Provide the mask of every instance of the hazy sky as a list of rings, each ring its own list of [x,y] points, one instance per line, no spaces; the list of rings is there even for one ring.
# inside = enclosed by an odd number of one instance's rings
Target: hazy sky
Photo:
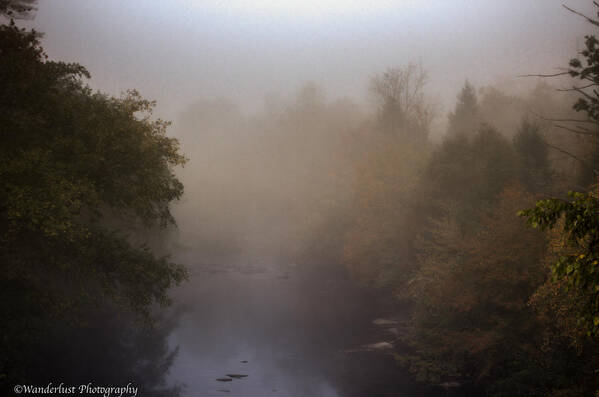
[[[238,102],[244,109],[253,110],[261,108],[265,95],[288,95],[306,81],[314,81],[324,87],[329,97],[349,96],[360,102],[366,96],[369,78],[390,66],[403,65],[410,61],[421,62],[430,75],[428,92],[448,109],[465,79],[469,78],[475,85],[510,81],[519,74],[553,71],[555,67],[562,66],[583,42],[581,36],[591,29],[583,20],[562,8],[562,1],[546,0],[399,0],[395,1],[223,0],[84,0],[41,0],[33,26],[46,34],[43,43],[50,58],[82,63],[93,74],[92,86],[113,93],[136,87],[145,97],[158,100],[161,116],[175,118],[183,106],[201,98],[226,97]],[[568,0],[565,4],[593,15],[592,1]]]

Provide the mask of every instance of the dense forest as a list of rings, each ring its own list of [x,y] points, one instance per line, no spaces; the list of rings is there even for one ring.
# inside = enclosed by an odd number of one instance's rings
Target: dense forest
[[[171,306],[171,292],[192,278],[223,270],[204,264],[278,262],[320,273],[341,272],[352,284],[379,295],[395,309],[390,368],[433,390],[454,395],[517,396],[599,396],[599,104],[599,41],[595,35],[585,36],[582,50],[557,73],[534,72],[518,78],[535,84],[524,93],[514,93],[498,85],[476,86],[466,80],[448,115],[442,114],[428,93],[426,64],[412,63],[383,69],[368,80],[370,109],[344,97],[331,100],[316,82],[304,83],[292,98],[271,98],[256,114],[246,115],[234,102],[219,98],[200,99],[181,112],[174,125],[153,115],[156,104],[132,89],[119,97],[91,89],[87,82],[91,75],[83,65],[49,59],[42,47],[42,34],[19,25],[36,14],[35,0],[0,0],[0,183],[1,327],[0,383],[9,396],[17,385],[79,384],[136,385],[141,396],[183,396],[185,387],[166,378],[179,350],[168,341],[181,313]],[[599,24],[599,4],[596,18],[567,7],[565,11],[595,29]],[[437,119],[447,119],[440,137],[432,136]],[[328,338],[335,339],[334,330],[312,329]]]

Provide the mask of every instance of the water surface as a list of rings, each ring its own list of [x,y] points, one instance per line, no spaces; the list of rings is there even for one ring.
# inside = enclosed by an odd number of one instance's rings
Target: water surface
[[[381,294],[373,290],[355,285],[337,268],[329,266],[296,266],[292,264],[267,263],[249,264],[235,265],[188,265],[192,273],[191,280],[175,292],[175,307],[185,308],[177,327],[168,338],[171,346],[179,346],[179,352],[170,373],[170,382],[185,383],[187,396],[215,396],[220,395],[261,396],[387,396],[414,395],[433,396],[432,391],[422,389],[395,365],[393,357],[387,352],[366,352],[361,348],[364,344],[393,340],[392,336],[373,324],[373,320],[391,312],[391,308],[381,303]],[[225,382],[216,381],[228,374],[242,374],[248,377]]]

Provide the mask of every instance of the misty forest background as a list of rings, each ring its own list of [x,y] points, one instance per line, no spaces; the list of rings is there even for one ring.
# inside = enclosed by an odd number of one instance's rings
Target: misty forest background
[[[595,184],[599,167],[599,44],[594,35],[587,36],[578,59],[564,59],[565,69],[552,77],[528,77],[539,81],[527,94],[516,95],[493,86],[475,87],[466,81],[449,116],[446,131],[440,140],[430,138],[433,120],[444,117],[426,94],[426,65],[411,64],[388,68],[371,78],[368,96],[376,104],[374,113],[347,99],[329,99],[317,84],[306,83],[292,100],[272,100],[262,112],[249,116],[225,99],[203,100],[189,107],[172,126],[151,114],[154,104],[132,91],[118,98],[90,89],[86,82],[90,75],[82,65],[47,59],[39,33],[18,27],[19,19],[33,15],[35,3],[27,0],[0,0],[0,127],[0,182],[1,330],[0,381],[6,390],[17,384],[42,384],[58,379],[71,383],[133,384],[141,385],[144,395],[182,395],[183,388],[168,384],[164,379],[177,352],[165,342],[177,316],[166,309],[169,289],[185,281],[193,270],[169,260],[168,253],[199,250],[207,263],[225,258],[258,263],[266,258],[305,267],[342,268],[355,283],[378,289],[409,308],[410,316],[402,322],[393,353],[398,370],[408,370],[418,381],[434,385],[463,386],[474,395],[511,396],[593,396],[599,388],[599,191]],[[587,23],[599,26],[592,15]]]

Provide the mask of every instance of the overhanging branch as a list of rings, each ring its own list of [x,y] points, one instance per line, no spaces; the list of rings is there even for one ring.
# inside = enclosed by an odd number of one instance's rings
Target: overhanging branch
[[[599,176],[599,171],[588,165],[586,161],[579,157],[565,150],[553,145],[546,142],[544,142],[548,147],[553,149],[574,159],[577,161],[586,168],[586,169],[592,171],[594,175]]]
[[[590,23],[596,26],[599,26],[599,21],[593,19],[571,8],[570,8],[564,4],[561,5],[569,11],[584,18]],[[592,2],[596,5],[599,5],[595,2]]]

